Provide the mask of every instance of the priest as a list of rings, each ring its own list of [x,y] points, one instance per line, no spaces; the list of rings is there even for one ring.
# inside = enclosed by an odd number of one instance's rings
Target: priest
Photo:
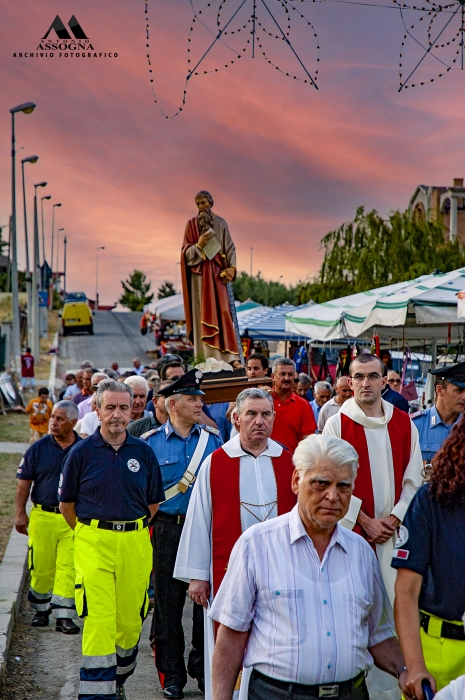
[[[297,501],[291,489],[293,467],[291,453],[270,438],[275,416],[272,396],[260,388],[247,388],[238,395],[233,418],[240,433],[205,459],[199,471],[197,482],[190,501],[180,542],[173,576],[189,583],[189,597],[207,609],[218,589],[225,574],[233,546],[242,533],[251,526],[290,511]],[[205,615],[205,698],[212,699],[211,674],[211,661],[214,644],[214,630],[212,621]],[[246,668],[236,687],[242,700],[247,697],[248,679]]]
[[[326,422],[323,433],[342,438],[354,446],[359,456],[359,468],[349,509],[341,524],[361,534],[375,549],[386,589],[393,604],[396,569],[390,568],[397,532],[400,538],[404,535],[401,525],[408,507],[416,491],[422,483],[422,461],[417,430],[407,414],[382,399],[381,394],[386,384],[386,367],[376,355],[364,354],[355,357],[350,366],[349,383],[355,395],[341,406],[340,411]],[[400,696],[398,686],[389,675],[375,669],[367,678],[371,700],[398,700]]]

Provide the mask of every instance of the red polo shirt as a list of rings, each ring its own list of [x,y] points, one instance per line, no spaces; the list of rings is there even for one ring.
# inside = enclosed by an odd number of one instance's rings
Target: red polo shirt
[[[311,406],[306,400],[294,393],[291,394],[289,398],[284,401],[279,398],[273,390],[272,395],[274,402],[274,407],[276,415],[271,438],[287,447],[293,454],[299,442],[305,437],[316,432],[317,427]]]

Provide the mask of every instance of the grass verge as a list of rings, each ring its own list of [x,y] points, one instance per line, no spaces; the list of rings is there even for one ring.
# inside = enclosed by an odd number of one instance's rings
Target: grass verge
[[[14,522],[15,506],[16,479],[15,476],[17,468],[21,459],[21,455],[17,454],[0,454],[0,563],[2,561]]]
[[[30,432],[30,425],[29,416],[21,413],[8,412],[6,415],[0,415],[0,442],[29,442]],[[36,393],[28,392],[25,396],[26,405],[30,398],[36,397]]]

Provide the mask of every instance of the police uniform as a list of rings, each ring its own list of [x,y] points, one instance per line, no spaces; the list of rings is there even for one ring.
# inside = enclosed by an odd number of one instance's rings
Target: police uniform
[[[53,613],[56,620],[77,618],[74,599],[74,580],[75,576],[73,556],[73,532],[59,511],[58,489],[63,460],[75,444],[81,441],[80,437],[74,432],[75,442],[63,449],[52,435],[47,435],[29,447],[20,463],[16,475],[16,479],[32,481],[31,499],[33,503],[29,518],[28,565],[31,577],[31,582],[28,597],[31,608],[37,612]],[[79,628],[72,626],[69,632],[78,632]]]
[[[395,569],[404,568],[420,574],[423,578],[419,599],[420,615],[420,635],[427,670],[436,678],[438,690],[463,673],[465,668],[465,636],[462,618],[465,608],[465,503],[457,503],[452,507],[446,507],[430,496],[428,483],[419,489],[411,503],[399,532],[392,564]]]
[[[445,424],[442,420],[435,405],[430,408],[414,413],[411,417],[414,422],[419,434],[420,447],[423,460],[430,462],[434,456],[439,450],[452,429],[461,418],[461,414],[459,414],[453,424]],[[456,365],[446,368],[439,368],[429,372],[438,380],[442,380],[455,385],[461,388],[465,388],[465,361]]]
[[[173,686],[181,689],[186,685],[187,677],[183,654],[185,645],[182,618],[188,584],[173,578],[173,574],[177,551],[194,482],[186,469],[195,470],[190,466],[201,439],[205,443],[197,469],[205,458],[223,444],[219,431],[208,426],[193,425],[188,437],[181,437],[168,420],[166,424],[142,437],[153,450],[160,464],[166,500],[161,506],[154,519],[152,535],[154,567],[154,607],[151,634],[151,641],[155,651],[155,661],[162,687],[167,690]],[[187,667],[189,674],[203,684],[204,672],[203,607],[194,603],[192,646]],[[202,373],[198,370],[192,370],[158,393],[168,397],[179,393],[184,394],[204,395],[200,388]]]
[[[150,512],[148,505],[156,504],[164,499],[159,466],[153,453],[144,442],[127,433],[125,441],[117,451],[103,439],[99,427],[94,434],[81,442],[65,459],[59,501],[75,504],[77,520],[74,536],[76,579],[76,606],[79,616],[84,619],[79,695],[82,700],[116,700],[116,686],[121,686],[134,671],[142,622],[148,611],[147,586],[150,574],[152,555],[148,527]]]

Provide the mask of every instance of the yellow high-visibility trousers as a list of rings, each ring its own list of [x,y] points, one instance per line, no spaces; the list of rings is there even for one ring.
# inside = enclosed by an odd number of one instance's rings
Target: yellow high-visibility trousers
[[[428,670],[436,680],[438,691],[449,684],[453,680],[465,673],[465,641],[456,640],[440,637],[441,627],[443,620],[427,613],[430,617],[427,633],[420,627],[420,634],[425,663]],[[463,623],[456,622],[463,630]]]
[[[74,598],[75,582],[73,532],[60,513],[51,513],[41,510],[39,506],[34,506],[30,512],[28,529],[29,537],[29,551],[28,562],[31,578],[31,584],[28,597],[32,609],[39,611],[47,611],[51,609],[55,617],[72,619],[77,617]]]
[[[127,532],[98,529],[98,520],[92,520],[90,526],[78,522],[75,531],[76,605],[79,616],[84,618],[82,642],[82,664],[80,672],[79,698],[87,700],[115,700],[116,686],[122,684],[134,672],[142,623],[148,612],[147,587],[152,564],[152,547],[147,526],[143,529],[142,520],[138,521],[140,529]]]

